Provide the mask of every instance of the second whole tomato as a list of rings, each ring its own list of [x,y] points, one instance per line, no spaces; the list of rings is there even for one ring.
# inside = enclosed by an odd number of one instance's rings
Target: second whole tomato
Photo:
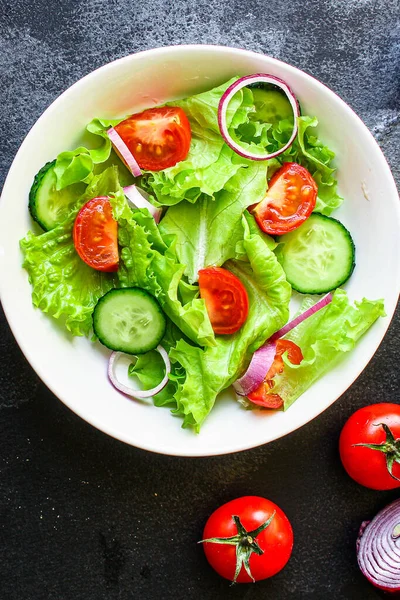
[[[283,569],[290,557],[293,546],[293,533],[291,525],[285,514],[276,504],[269,500],[258,496],[245,496],[231,501],[221,506],[211,514],[205,526],[202,541],[206,557],[209,563],[219,575],[231,581],[241,583],[248,583],[265,579],[273,576]]]
[[[362,408],[354,413],[348,420],[344,426],[340,436],[339,447],[341,460],[346,471],[356,482],[366,487],[377,490],[387,490],[400,487],[400,405],[389,403],[378,403]]]

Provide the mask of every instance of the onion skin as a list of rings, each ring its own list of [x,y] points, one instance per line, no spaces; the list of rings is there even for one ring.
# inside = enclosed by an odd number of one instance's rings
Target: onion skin
[[[364,522],[361,526],[357,543],[357,558],[360,569],[366,578],[377,588],[391,594],[400,594],[400,536],[396,536],[396,529],[400,524],[400,498],[387,506],[375,516],[373,520],[368,523]]]

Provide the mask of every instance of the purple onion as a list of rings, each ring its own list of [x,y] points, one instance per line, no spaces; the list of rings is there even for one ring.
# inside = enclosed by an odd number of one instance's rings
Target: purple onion
[[[357,544],[357,556],[359,567],[366,578],[376,587],[390,593],[400,593],[400,498],[381,510],[370,523],[362,523]]]
[[[283,153],[293,142],[298,132],[297,117],[300,117],[300,108],[296,97],[288,85],[281,79],[272,75],[266,74],[255,74],[240,78],[229,86],[221,98],[218,109],[218,122],[221,134],[227,145],[239,155],[245,158],[259,161],[271,159]],[[293,130],[289,140],[284,146],[275,152],[261,155],[246,150],[232,138],[228,130],[226,119],[226,115],[229,103],[235,94],[241,89],[253,83],[269,83],[274,85],[282,90],[290,102],[293,111],[294,119]]]

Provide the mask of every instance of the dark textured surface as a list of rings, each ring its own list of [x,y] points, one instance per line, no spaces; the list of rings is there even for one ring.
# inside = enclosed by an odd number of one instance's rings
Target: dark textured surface
[[[20,352],[1,313],[0,326],[0,600],[35,600],[192,599],[217,600],[221,598],[299,600],[372,600],[380,597],[358,572],[355,555],[356,532],[361,521],[398,496],[399,492],[377,493],[359,487],[344,474],[336,451],[341,426],[354,409],[372,401],[398,401],[400,348],[398,317],[369,366],[349,391],[318,419],[282,440],[242,454],[210,459],[181,459],[153,455],[128,447],[98,432],[70,412],[40,382]],[[40,0],[0,0],[0,92],[2,149],[0,167],[0,185],[25,134],[50,102],[74,81],[104,63],[137,50],[176,43],[213,43],[244,47],[275,56],[309,72],[342,96],[359,114],[374,133],[391,164],[396,180],[400,182],[399,7],[397,0],[312,0],[290,3],[280,0],[245,2],[237,0],[214,3],[204,1],[69,0],[54,4]],[[210,570],[197,543],[208,514],[221,503],[244,494],[265,495],[282,506],[291,520],[295,531],[294,553],[286,569],[272,580],[253,586],[231,587]]]

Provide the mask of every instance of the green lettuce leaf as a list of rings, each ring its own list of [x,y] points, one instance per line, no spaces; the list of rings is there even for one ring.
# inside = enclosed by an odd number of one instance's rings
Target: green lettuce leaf
[[[81,260],[75,249],[72,237],[72,231],[76,215],[80,207],[91,198],[116,193],[119,188],[117,167],[112,167],[92,179],[74,210],[62,224],[50,231],[37,236],[30,232],[19,242],[24,256],[23,267],[27,270],[32,289],[32,301],[35,306],[57,319],[61,319],[72,334],[77,336],[88,335],[92,326],[92,312],[99,298],[116,285],[116,275],[93,270]]]
[[[352,350],[360,338],[379,317],[385,315],[383,300],[372,301],[364,299],[353,306],[350,302],[345,291],[338,288],[334,295],[333,301],[325,308],[321,310],[298,326],[285,337],[296,343],[302,350],[304,358],[300,365],[292,365],[284,355],[285,366],[283,373],[274,378],[275,384],[271,393],[279,394],[284,401],[285,410],[318,379],[331,369]],[[306,297],[301,308],[301,313],[315,303],[315,299]]]
[[[286,151],[277,157],[280,163],[287,162],[297,162],[309,170],[318,185],[318,196],[315,211],[328,216],[343,203],[343,198],[338,194],[337,181],[334,175],[335,171],[331,163],[335,156],[334,152],[322,143],[317,136],[309,130],[318,126],[318,119],[307,116],[300,116],[298,120],[298,134],[293,143]],[[274,150],[289,140],[293,125],[289,120],[282,120],[275,128],[271,129],[271,141],[270,150]]]
[[[143,288],[156,297],[165,313],[181,330],[190,339],[203,346],[211,346],[215,344],[215,338],[204,302],[193,294],[189,294],[190,289],[185,288],[182,280],[185,267],[177,261],[175,249],[165,245],[153,220],[143,211],[132,211],[128,209],[129,213],[118,213],[114,207],[114,213],[118,218],[118,234],[120,250],[120,267],[118,273],[118,280],[121,287],[128,287],[137,286]]]
[[[114,120],[99,119],[95,118],[87,125],[86,129],[92,136],[100,137],[100,143],[97,147],[90,149],[84,146],[80,146],[74,150],[60,153],[57,157],[54,171],[56,175],[57,181],[56,189],[60,190],[75,183],[81,182],[88,183],[93,176],[94,166],[106,162],[110,156],[112,145],[106,132],[109,127],[119,123],[122,119]]]
[[[248,294],[250,307],[248,317],[242,328],[231,336],[217,336],[215,346],[204,349],[190,345],[184,340],[179,340],[169,354],[174,365],[183,368],[185,374],[176,380],[177,388],[175,394],[176,408],[175,412],[184,418],[183,426],[193,426],[197,432],[212,408],[218,393],[233,383],[247,367],[253,353],[268,338],[287,321],[289,312],[288,306],[291,294],[291,289],[285,278],[284,272],[263,236],[249,226],[250,217],[247,215],[243,217],[244,238],[243,243],[249,262],[230,260],[224,265],[240,279],[245,286]]]
[[[243,240],[242,214],[245,208],[261,200],[265,194],[266,186],[266,163],[254,161],[251,165],[242,169],[227,182],[223,190],[215,194],[215,201],[203,194],[195,205],[185,200],[178,205],[170,207],[160,224],[160,231],[164,237],[176,236],[175,248],[179,262],[186,266],[184,272],[191,283],[198,280],[198,271],[206,266],[220,266],[229,259],[235,257],[237,244]]]

